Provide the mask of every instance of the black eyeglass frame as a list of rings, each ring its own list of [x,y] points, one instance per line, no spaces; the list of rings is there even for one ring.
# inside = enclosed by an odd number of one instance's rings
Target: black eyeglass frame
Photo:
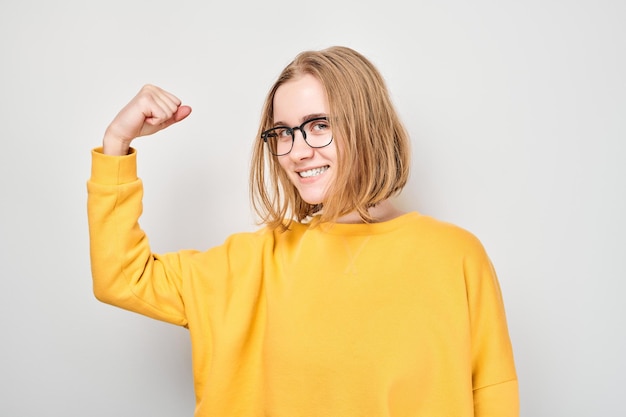
[[[316,149],[322,148],[328,146],[332,142],[334,138],[331,133],[330,141],[326,144],[321,146],[312,146],[307,140],[306,131],[302,128],[306,125],[312,122],[319,121],[323,120],[328,122],[328,117],[323,116],[309,119],[305,121],[299,126],[290,127],[286,126],[276,126],[270,129],[266,130],[261,133],[261,137],[266,144],[268,143],[268,134],[272,131],[278,129],[285,129],[291,135],[292,139],[291,146],[287,152],[279,154],[272,152],[271,148],[268,144],[268,148],[271,154],[275,156],[283,156],[288,154],[292,151],[295,140],[295,131],[298,130],[300,131],[306,144],[310,147]]]

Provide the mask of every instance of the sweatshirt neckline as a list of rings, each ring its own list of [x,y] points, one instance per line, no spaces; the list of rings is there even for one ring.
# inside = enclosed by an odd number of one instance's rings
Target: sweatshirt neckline
[[[393,219],[387,221],[375,223],[319,223],[319,217],[314,217],[309,224],[309,229],[318,229],[324,233],[335,235],[367,235],[388,233],[404,226],[408,223],[416,220],[420,215],[417,211],[412,211],[401,215]]]

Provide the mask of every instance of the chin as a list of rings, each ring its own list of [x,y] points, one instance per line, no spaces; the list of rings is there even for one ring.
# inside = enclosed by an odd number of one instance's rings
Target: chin
[[[299,194],[301,199],[308,204],[313,205],[317,205],[323,203],[325,197],[324,193],[317,194],[309,193],[304,193],[299,191]]]
[[[323,182],[319,182],[316,184],[308,184],[296,183],[295,185],[301,199],[308,204],[312,205],[316,205],[321,204],[325,200],[328,183],[327,180]]]

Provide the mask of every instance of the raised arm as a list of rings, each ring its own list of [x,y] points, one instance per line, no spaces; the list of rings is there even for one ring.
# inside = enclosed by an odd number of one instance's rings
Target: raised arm
[[[88,211],[91,263],[94,293],[98,299],[104,302],[161,320],[180,325],[187,325],[181,291],[182,286],[181,269],[175,253],[164,257],[152,253],[146,235],[139,225],[139,220],[142,210],[143,187],[136,170],[136,154],[129,144],[137,137],[152,134],[186,118],[191,113],[191,108],[183,105],[176,97],[155,86],[146,85],[139,92],[117,115],[106,130],[102,149],[93,149],[92,154],[92,171],[88,184]]]

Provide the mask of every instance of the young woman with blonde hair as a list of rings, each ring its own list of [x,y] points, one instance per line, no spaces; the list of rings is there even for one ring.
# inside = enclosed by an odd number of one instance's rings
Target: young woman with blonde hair
[[[107,128],[102,147],[92,150],[92,175],[88,183],[92,270],[95,295],[102,301],[190,329],[198,416],[390,416],[517,416],[519,412],[517,380],[500,289],[493,267],[478,239],[465,230],[418,213],[399,211],[390,200],[406,185],[409,169],[409,138],[392,105],[383,78],[367,58],[347,47],[332,47],[324,50],[303,52],[285,68],[267,96],[254,149],[251,173],[251,198],[264,227],[253,233],[235,233],[221,245],[208,250],[153,254],[138,221],[141,211],[142,185],[136,174],[136,151],[129,145],[137,137],[152,134],[186,118],[192,110],[171,93],[150,85],[143,87]]]

